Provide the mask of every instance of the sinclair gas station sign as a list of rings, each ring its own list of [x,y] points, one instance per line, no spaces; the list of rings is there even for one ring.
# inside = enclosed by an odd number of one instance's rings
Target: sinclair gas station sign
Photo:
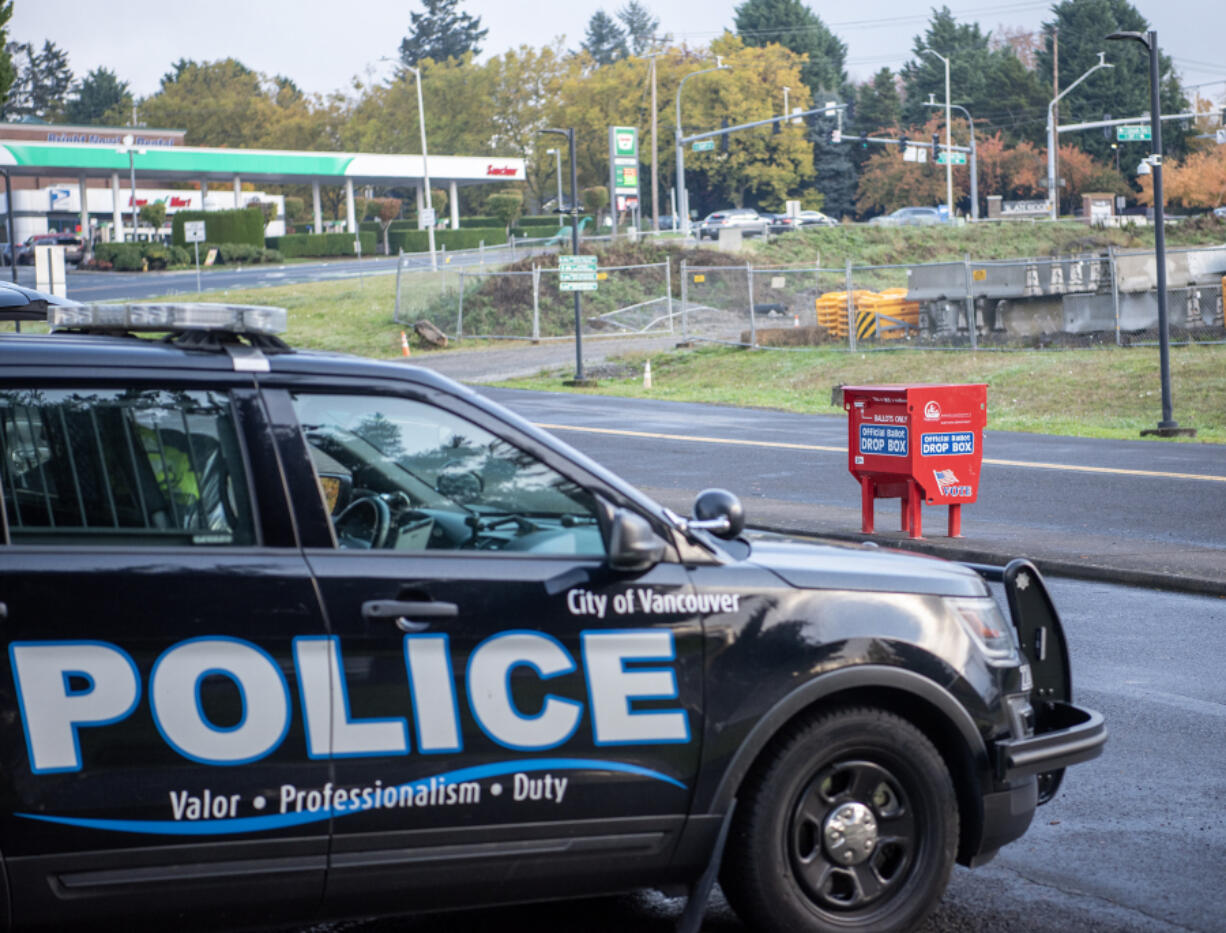
[[[609,126],[610,191],[614,213],[614,232],[616,232],[616,214],[625,211],[634,212],[638,210],[640,197],[639,174],[638,131],[637,127],[619,126]]]

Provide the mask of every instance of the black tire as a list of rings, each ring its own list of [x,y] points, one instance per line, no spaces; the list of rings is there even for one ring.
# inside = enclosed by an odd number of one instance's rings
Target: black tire
[[[945,763],[930,741],[914,726],[894,714],[872,708],[838,708],[810,717],[787,729],[765,753],[743,786],[721,871],[721,886],[737,914],[754,929],[779,933],[829,933],[905,931],[914,928],[936,906],[948,882],[956,854],[959,831],[955,791]]]

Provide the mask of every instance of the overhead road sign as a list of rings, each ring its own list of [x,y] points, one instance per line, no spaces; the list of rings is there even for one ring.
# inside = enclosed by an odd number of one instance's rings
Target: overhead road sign
[[[947,152],[943,151],[938,153],[936,162],[940,164],[963,165],[967,164],[967,157],[966,153],[960,152]]]
[[[715,143],[713,139],[705,139],[703,140],[699,140],[692,143],[692,151],[696,152],[709,151],[713,151]]]
[[[1117,127],[1117,141],[1150,141],[1152,138],[1152,128],[1148,125],[1122,125]]]

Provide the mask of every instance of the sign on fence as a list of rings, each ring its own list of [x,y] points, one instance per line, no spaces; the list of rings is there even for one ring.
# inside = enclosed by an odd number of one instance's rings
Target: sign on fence
[[[589,255],[562,255],[558,257],[559,281],[559,290],[564,292],[585,291],[596,291],[598,287],[597,256]]]

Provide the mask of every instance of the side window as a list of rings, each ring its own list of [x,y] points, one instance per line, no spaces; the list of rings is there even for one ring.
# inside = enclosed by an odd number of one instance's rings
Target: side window
[[[341,547],[365,549],[518,551],[549,555],[604,556],[605,548],[598,520],[598,505],[590,493],[527,453],[475,425],[438,408],[410,400],[375,396],[299,394],[293,396],[296,412],[311,452],[316,474]]]
[[[17,389],[0,391],[0,480],[10,541],[40,544],[246,545],[256,540],[244,467],[227,395],[209,391]]]

